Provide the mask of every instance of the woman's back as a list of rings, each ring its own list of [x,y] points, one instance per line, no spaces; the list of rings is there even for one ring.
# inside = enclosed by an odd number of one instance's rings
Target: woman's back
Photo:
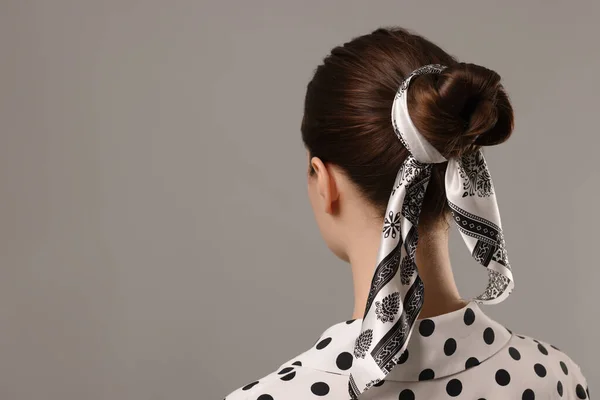
[[[384,380],[377,382],[358,399],[396,400],[477,399],[495,400],[518,399],[589,399],[587,383],[578,365],[559,349],[545,342],[511,332],[499,323],[491,319],[473,302],[464,308],[447,314],[418,321],[406,353]],[[302,400],[320,398],[338,400],[348,400],[348,377],[356,352],[361,350],[355,343],[360,330],[360,319],[338,323],[328,328],[311,348],[279,366],[275,371],[230,393],[225,400]]]

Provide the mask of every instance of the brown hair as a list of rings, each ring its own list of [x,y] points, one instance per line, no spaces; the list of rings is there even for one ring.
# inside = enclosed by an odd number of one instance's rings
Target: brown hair
[[[428,40],[401,28],[379,28],[333,49],[316,69],[312,80],[308,83],[301,129],[303,141],[310,155],[318,157],[325,163],[332,163],[340,167],[361,192],[383,215],[400,165],[409,154],[394,132],[391,121],[391,108],[394,97],[403,79],[414,70],[426,64],[441,64],[448,67],[440,74],[427,74],[413,78],[408,95],[409,112],[416,127],[446,158],[465,154],[482,146],[499,144],[507,140],[513,130],[513,114],[511,104],[496,72],[478,65],[462,63]],[[432,175],[424,201],[421,220],[435,220],[448,212],[444,184],[444,176],[447,163],[433,165]]]

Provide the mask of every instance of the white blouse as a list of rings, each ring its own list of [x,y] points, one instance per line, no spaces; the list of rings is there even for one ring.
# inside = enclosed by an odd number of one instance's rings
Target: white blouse
[[[406,351],[400,361],[382,381],[372,382],[372,387],[360,396],[360,400],[413,400],[458,399],[480,400],[589,399],[589,391],[586,380],[577,364],[555,346],[529,337],[515,334],[486,315],[474,301],[454,312],[417,321]],[[326,329],[311,348],[279,366],[275,371],[230,393],[224,400],[349,400],[348,385],[349,372],[354,360],[355,341],[360,332],[361,319],[340,322]]]

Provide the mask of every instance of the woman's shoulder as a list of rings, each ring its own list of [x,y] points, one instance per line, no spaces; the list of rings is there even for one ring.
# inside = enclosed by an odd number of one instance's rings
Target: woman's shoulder
[[[348,394],[340,392],[347,387],[346,383],[347,377],[313,369],[303,367],[300,362],[294,363],[290,360],[272,372],[243,386],[238,388],[227,395],[224,400],[253,400],[294,399],[302,399],[328,395],[329,396],[334,395],[334,398],[343,398]]]
[[[512,398],[516,392],[522,399],[547,398],[589,399],[589,390],[586,379],[579,365],[564,351],[546,341],[525,335],[509,332],[510,336],[500,350],[488,359],[483,361],[475,368],[469,368],[461,373],[461,379],[471,382],[492,382],[469,389],[478,391],[476,398],[490,398],[488,392],[491,388],[499,398]],[[347,399],[347,376],[313,368],[309,365],[302,365],[307,358],[300,354],[280,365],[271,372],[259,378],[246,383],[226,396],[224,400],[254,400],[305,399],[326,396],[331,399]],[[427,382],[413,382],[411,387],[415,390],[430,393],[434,380],[425,388]],[[396,393],[395,399],[407,383],[391,382],[387,390],[391,393]]]
[[[273,384],[273,380],[275,372],[274,371],[264,376],[259,378],[258,378],[239,387],[231,392],[225,396],[225,400],[240,400],[257,399],[262,395],[258,392],[263,392],[268,395],[268,391],[264,390],[269,387]],[[260,400],[271,400],[271,398],[264,396]]]
[[[546,341],[526,335],[513,333],[506,347],[505,357],[516,365],[520,365],[521,376],[531,375],[531,382],[539,382],[552,389],[561,397],[577,399],[589,399],[589,390],[585,376],[579,364],[568,354],[560,348]]]

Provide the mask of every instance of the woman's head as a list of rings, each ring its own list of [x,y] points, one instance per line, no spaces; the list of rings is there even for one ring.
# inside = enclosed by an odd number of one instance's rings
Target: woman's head
[[[394,133],[391,120],[391,110],[394,97],[402,81],[410,72],[426,64],[441,64],[448,67],[439,74],[427,74],[413,78],[408,93],[408,106],[412,121],[421,134],[447,158],[467,153],[484,146],[502,143],[510,136],[513,126],[512,107],[496,72],[477,65],[461,63],[437,46],[424,38],[400,28],[382,28],[333,49],[316,71],[307,88],[301,131],[309,159],[309,195],[318,224],[328,245],[338,256],[345,258],[343,241],[344,219],[340,217],[340,201],[359,206],[350,209],[363,209],[368,214],[377,217],[381,223],[398,169],[409,153]],[[438,226],[437,222],[444,221],[449,213],[443,184],[446,163],[433,165],[432,175],[424,201],[419,228]]]

